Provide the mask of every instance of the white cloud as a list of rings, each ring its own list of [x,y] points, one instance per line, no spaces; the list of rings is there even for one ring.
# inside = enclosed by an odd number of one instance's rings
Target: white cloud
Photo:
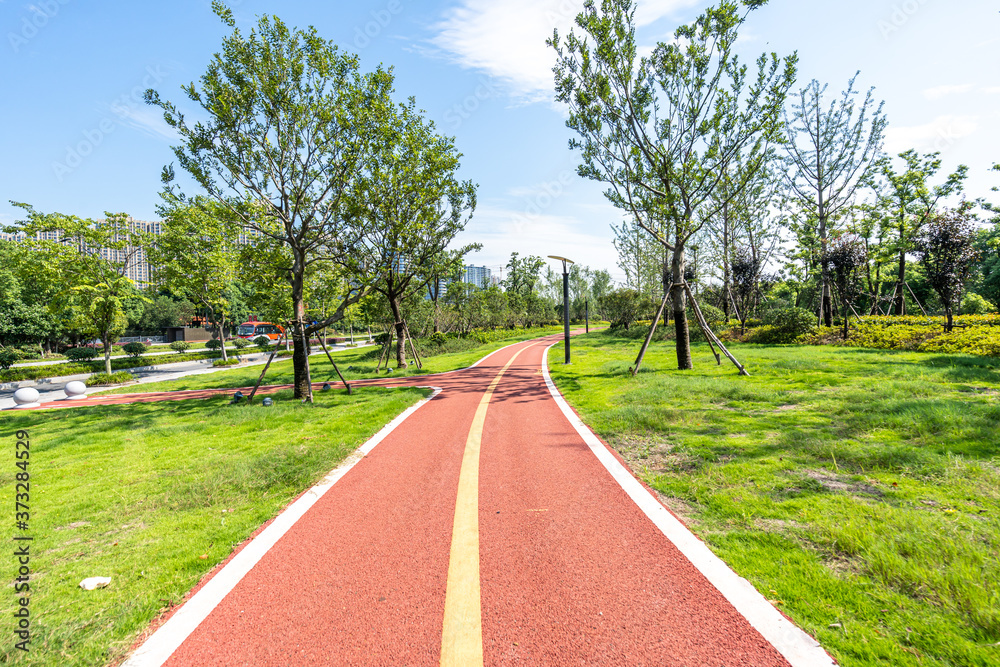
[[[991,87],[985,87],[981,89],[981,92],[988,94],[1000,94],[1000,86],[993,86]]]
[[[441,20],[432,27],[436,33],[431,42],[450,58],[465,68],[482,70],[506,84],[514,97],[526,102],[550,100],[554,92],[552,68],[555,63],[555,52],[544,43],[556,28],[563,35],[573,27],[573,20],[582,8],[582,0],[506,0],[501,3],[494,0],[461,0],[458,5],[446,11]],[[647,25],[679,10],[697,4],[700,0],[640,0],[635,21],[640,26]]]
[[[480,206],[466,229],[451,245],[456,246],[472,242],[482,243],[484,250],[468,256],[467,262],[494,267],[506,265],[512,251],[524,255],[537,255],[544,258],[551,254],[568,257],[578,263],[592,268],[609,270],[616,280],[625,280],[617,266],[617,253],[612,245],[610,228],[603,237],[585,231],[576,217],[543,213],[535,214],[526,214],[522,211],[503,208]]]
[[[972,84],[963,84],[959,85],[944,85],[923,90],[922,93],[925,98],[930,100],[934,100],[953,95],[966,93],[971,91],[975,86]]]
[[[917,126],[889,128],[886,132],[886,150],[891,156],[911,148],[923,152],[944,151],[961,139],[974,133],[979,128],[977,116],[964,116],[947,115],[937,117],[931,122]]]

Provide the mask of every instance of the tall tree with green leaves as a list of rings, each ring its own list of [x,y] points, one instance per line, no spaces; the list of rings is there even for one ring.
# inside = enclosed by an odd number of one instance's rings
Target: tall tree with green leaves
[[[340,50],[336,44],[319,36],[315,29],[291,29],[277,17],[263,15],[248,35],[237,29],[231,11],[218,0],[213,1],[213,9],[233,31],[223,42],[222,51],[214,56],[198,85],[190,84],[181,89],[199,109],[200,120],[192,125],[181,109],[152,90],[146,91],[146,102],[161,107],[166,123],[181,137],[173,152],[178,162],[212,199],[229,208],[236,223],[281,246],[272,267],[290,287],[295,397],[312,400],[308,361],[308,336],[342,319],[346,310],[366,295],[378,274],[364,264],[357,247],[366,234],[364,219],[349,215],[349,191],[359,175],[367,170],[385,136],[395,106],[391,99],[393,73],[380,68],[363,75],[357,56]],[[321,268],[349,275],[340,304],[322,321],[308,325],[305,314],[308,271]],[[167,183],[174,177],[171,166],[163,171]]]
[[[835,221],[854,200],[859,189],[869,184],[878,167],[886,121],[881,101],[876,107],[872,88],[867,91],[861,104],[857,103],[858,92],[854,88],[859,71],[851,78],[845,91],[827,105],[824,99],[828,86],[822,85],[815,79],[793,96],[790,110],[784,115],[788,139],[785,145],[788,162],[787,177],[790,199],[797,204],[800,212],[799,225],[810,229],[809,237],[815,238],[818,246],[810,251],[820,265],[819,280],[820,295],[819,314],[826,326],[832,326],[831,277],[827,253],[830,235]]]
[[[230,207],[202,197],[183,202],[167,190],[159,212],[163,218],[160,235],[153,239],[148,252],[151,261],[157,268],[157,280],[173,294],[188,299],[204,309],[211,324],[216,328],[220,340],[224,342],[226,328],[232,313],[232,295],[235,282],[242,269],[239,225],[233,221]],[[221,350],[223,361],[228,359],[224,343]]]
[[[368,264],[378,268],[382,276],[372,287],[385,297],[391,312],[397,340],[396,362],[398,368],[407,368],[405,345],[408,331],[401,307],[404,300],[414,293],[423,290],[429,281],[454,259],[445,249],[465,227],[476,206],[476,186],[470,181],[461,182],[456,177],[461,155],[456,151],[453,138],[436,134],[434,122],[425,119],[411,98],[408,103],[400,105],[384,131],[386,136],[367,171],[357,179],[351,197],[356,217],[365,220],[368,232],[363,243]],[[481,246],[474,244],[459,250],[462,256]]]
[[[49,284],[60,287],[56,298],[50,306],[57,309],[68,301],[74,301],[75,325],[83,334],[99,338],[103,346],[106,373],[111,374],[111,347],[125,331],[128,321],[126,309],[147,300],[127,274],[149,243],[150,233],[143,225],[134,223],[125,213],[108,213],[104,220],[94,220],[56,213],[44,214],[24,203],[14,203],[26,212],[27,218],[6,231],[26,233],[24,243],[38,253]]]
[[[895,237],[887,249],[897,256],[897,277],[892,300],[895,315],[906,315],[905,295],[908,290],[906,284],[906,254],[916,250],[917,243],[925,225],[935,213],[941,200],[962,192],[968,169],[965,165],[961,165],[941,183],[934,185],[928,184],[941,168],[940,152],[921,155],[911,148],[897,155],[903,163],[900,169],[895,169],[889,159],[882,163],[881,172],[884,179],[884,187],[877,200],[877,212],[880,225],[886,238]]]
[[[570,106],[567,125],[581,136],[569,143],[583,155],[579,175],[608,184],[607,199],[628,213],[670,253],[670,298],[676,330],[676,352],[679,369],[693,368],[686,308],[685,253],[688,242],[717,209],[738,195],[768,160],[774,144],[782,138],[781,112],[787,91],[794,83],[797,55],[781,59],[775,54],[764,54],[756,60],[755,76],[733,53],[738,34],[750,11],[766,3],[762,0],[749,0],[741,5],[726,1],[708,9],[693,23],[676,29],[672,42],[658,44],[649,57],[640,57],[635,32],[635,1],[618,0],[587,0],[575,23],[582,33],[570,32],[563,40],[556,31],[549,43],[556,51],[555,81],[558,100]],[[747,164],[742,181],[733,183],[728,198],[715,198],[724,172],[739,153]],[[648,345],[648,339],[637,358],[636,370]],[[741,365],[725,350],[728,357],[745,373]]]

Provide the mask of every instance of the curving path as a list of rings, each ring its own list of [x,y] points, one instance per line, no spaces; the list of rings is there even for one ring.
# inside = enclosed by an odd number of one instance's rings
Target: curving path
[[[307,492],[212,575],[126,662],[127,667],[237,665],[748,665],[833,665],[831,658],[708,551],[635,480],[559,398],[544,368],[545,351],[558,336],[505,347],[468,369],[438,375],[362,382],[358,385],[435,386],[436,394],[398,418],[320,485]],[[218,392],[177,392],[173,395],[116,396],[89,400],[87,404],[188,397]]]

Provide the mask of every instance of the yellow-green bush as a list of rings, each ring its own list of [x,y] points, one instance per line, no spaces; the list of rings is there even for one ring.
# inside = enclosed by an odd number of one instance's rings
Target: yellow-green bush
[[[800,344],[833,344],[860,347],[943,353],[962,353],[989,356],[1000,356],[1000,318],[997,314],[959,316],[954,318],[955,328],[950,332],[944,332],[945,317],[908,316],[898,317],[868,317],[852,322],[848,341],[840,340],[834,330],[820,329],[799,339]]]

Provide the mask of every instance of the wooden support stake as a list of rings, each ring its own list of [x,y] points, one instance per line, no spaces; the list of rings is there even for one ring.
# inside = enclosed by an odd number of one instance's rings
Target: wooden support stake
[[[723,353],[739,370],[739,375],[750,376],[745,368],[728,350],[713,332],[708,328],[706,322],[704,329],[709,337],[711,337]],[[692,302],[694,312],[701,321],[705,320],[696,301],[691,293],[690,288],[685,281],[684,285],[688,295]]]
[[[912,289],[905,280],[903,283],[905,285],[924,316],[927,317],[927,313],[914,293]]]
[[[324,339],[320,339],[320,343],[330,362],[340,379],[346,387],[348,396],[352,394],[352,388],[344,378],[336,364],[332,358],[332,356],[326,346]]]
[[[635,366],[629,369],[632,376],[636,376],[639,371],[640,366],[644,358],[644,356],[655,332],[658,323],[669,297],[669,290],[667,290],[656,314],[650,325],[650,329],[647,335],[636,359]]]
[[[408,328],[408,324],[404,321],[404,328],[405,334],[409,343],[410,348],[418,369],[422,369],[422,363],[414,345],[412,336]]]
[[[272,351],[255,385],[248,398],[248,404],[252,403],[254,397],[271,363],[276,355],[278,348],[287,334],[283,333],[277,344]]]

